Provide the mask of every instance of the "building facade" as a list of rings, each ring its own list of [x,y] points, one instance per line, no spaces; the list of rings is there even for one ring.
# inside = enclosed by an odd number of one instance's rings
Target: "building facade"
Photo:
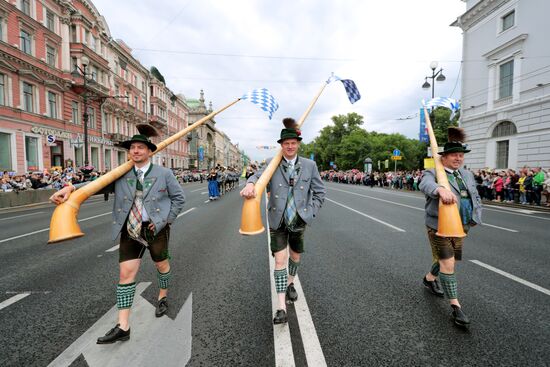
[[[92,165],[97,171],[108,171],[127,160],[127,151],[116,145],[137,132],[136,125],[149,123],[158,128],[163,139],[187,126],[188,110],[184,100],[177,97],[132,56],[132,51],[122,40],[113,40],[105,20],[89,0],[62,1],[58,0],[0,0],[0,170],[22,173],[47,169]],[[187,164],[187,141],[180,141],[166,149],[156,160],[167,167],[182,168]]]
[[[487,167],[501,169],[528,166],[550,167],[550,67],[549,48],[546,36],[550,31],[550,23],[546,20],[550,10],[550,2],[542,0],[525,1],[513,0],[464,0],[467,4],[467,10],[451,25],[460,27],[463,31],[462,94],[462,107],[460,123],[468,135],[468,144],[472,151],[467,155],[466,163],[469,168],[476,169]]]

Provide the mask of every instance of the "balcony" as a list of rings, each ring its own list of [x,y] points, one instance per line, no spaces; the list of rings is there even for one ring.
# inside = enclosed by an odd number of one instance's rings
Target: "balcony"
[[[167,126],[167,124],[166,120],[157,115],[150,115],[149,118],[149,123],[154,126],[152,127],[163,129]]]
[[[130,139],[130,137],[120,133],[114,133],[110,134],[106,134],[115,144],[119,144],[122,142]]]

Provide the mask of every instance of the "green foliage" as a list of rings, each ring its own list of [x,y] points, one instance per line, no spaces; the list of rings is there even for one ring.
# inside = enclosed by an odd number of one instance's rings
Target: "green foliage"
[[[340,171],[355,168],[363,170],[364,161],[367,157],[372,159],[374,171],[378,169],[378,160],[383,171],[384,169],[384,160],[389,160],[394,149],[399,149],[403,158],[398,164],[398,168],[405,169],[413,169],[422,167],[422,161],[426,154],[426,145],[415,139],[410,139],[400,134],[386,134],[374,132],[368,132],[360,126],[364,123],[362,116],[355,113],[331,117],[333,124],[324,127],[316,138],[310,143],[301,145],[300,155],[309,158],[311,153],[314,153],[316,161],[322,170],[329,169],[331,161],[335,163]],[[393,161],[389,167],[393,169]],[[438,118],[436,113],[436,122]]]
[[[163,83],[166,84],[165,80],[163,76],[158,69],[154,66],[153,65],[150,69],[151,74],[157,79]]]
[[[458,126],[459,113],[454,117],[453,121],[450,121],[451,110],[446,108],[439,107],[434,110],[431,114],[430,118],[432,122],[434,133],[439,146],[443,146],[446,141],[447,143],[447,131],[448,127],[453,126]]]

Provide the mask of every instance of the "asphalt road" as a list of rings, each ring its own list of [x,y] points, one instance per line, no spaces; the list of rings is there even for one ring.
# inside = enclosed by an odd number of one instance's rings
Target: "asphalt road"
[[[272,366],[285,358],[298,366],[369,366],[392,365],[439,366],[550,366],[550,214],[526,210],[485,207],[483,218],[488,225],[473,228],[465,242],[464,259],[458,266],[459,298],[472,323],[468,330],[457,328],[450,319],[450,309],[445,300],[431,296],[420,282],[432,262],[423,222],[423,196],[414,193],[400,192],[349,185],[327,184],[328,199],[313,225],[306,232],[306,250],[299,273],[303,302],[289,307],[290,324],[284,327],[273,327],[270,259],[266,234],[246,238],[238,234],[242,201],[236,189],[216,202],[208,202],[206,184],[185,184],[187,200],[183,214],[172,226],[170,244],[173,279],[168,317],[174,319],[192,293],[192,348],[188,366]],[[83,204],[79,216],[85,237],[54,245],[46,245],[52,205],[0,211],[0,366],[47,366],[66,350],[116,304],[114,292],[118,274],[118,254],[110,237],[111,203],[95,197]],[[157,291],[154,265],[146,254],[137,281],[153,283],[141,295],[154,306]],[[80,355],[70,366],[88,366],[84,356]],[[149,338],[173,338],[162,333]],[[134,329],[141,327],[138,320],[131,320]],[[124,350],[105,349],[105,354]]]

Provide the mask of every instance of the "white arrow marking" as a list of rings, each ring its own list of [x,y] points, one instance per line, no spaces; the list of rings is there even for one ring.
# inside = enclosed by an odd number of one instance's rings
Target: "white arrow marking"
[[[131,317],[131,337],[129,341],[103,345],[96,344],[96,339],[104,334],[114,326],[118,311],[116,305],[103,316],[89,329],[53,361],[49,365],[49,367],[64,367],[69,366],[82,354],[90,367],[162,366],[186,366],[191,357],[192,337],[192,294],[189,295],[174,321],[166,316],[157,319],[154,314],[155,308],[140,295],[151,283],[145,282],[137,285],[136,294]]]

